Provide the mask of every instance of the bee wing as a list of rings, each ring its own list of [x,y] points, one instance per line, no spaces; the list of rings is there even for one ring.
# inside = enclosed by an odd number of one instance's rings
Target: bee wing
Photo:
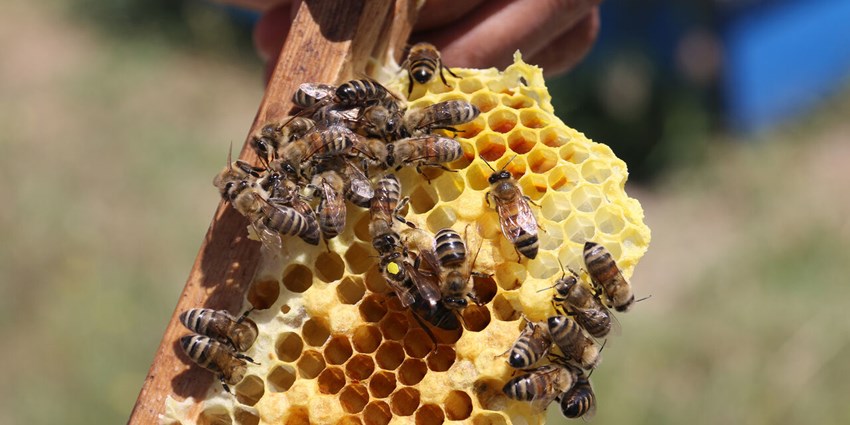
[[[537,222],[529,206],[528,202],[523,199],[516,202],[517,215],[505,214],[501,211],[508,206],[497,204],[502,229],[505,237],[512,243],[518,239],[523,232],[536,235],[538,231]]]
[[[427,274],[422,272],[405,261],[405,266],[410,274],[411,279],[419,292],[420,296],[424,299],[429,300],[441,300],[441,292],[439,288],[439,274]]]
[[[273,251],[280,251],[283,246],[281,235],[277,232],[270,229],[261,223],[261,219],[252,222],[252,227],[256,235],[266,248]]]
[[[399,285],[395,282],[389,279],[385,279],[400,300],[403,307],[407,307],[415,302],[415,295],[411,291],[412,288],[404,287]]]
[[[328,85],[323,84],[309,83],[303,83],[298,87],[301,91],[317,100],[320,100],[334,93],[333,87]]]

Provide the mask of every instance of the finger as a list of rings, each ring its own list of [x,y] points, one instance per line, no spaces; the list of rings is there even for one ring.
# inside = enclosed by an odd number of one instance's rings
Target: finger
[[[545,47],[566,29],[572,27],[595,5],[601,0],[497,0],[486,4],[468,16],[446,27],[433,31],[430,38],[440,48],[445,61],[453,66],[472,67],[506,66],[511,62],[514,51],[518,49],[528,56],[533,55]]]
[[[421,31],[431,29],[449,24],[467,14],[478,6],[484,0],[468,0],[464,1],[452,0],[427,0],[422,8],[419,12],[419,17],[414,27],[414,31]]]
[[[548,46],[526,59],[527,62],[541,66],[545,76],[549,77],[567,72],[581,61],[587,54],[594,44],[599,32],[600,26],[599,8],[595,6],[591,12],[571,29],[551,42]]]
[[[253,38],[254,44],[261,58],[265,60],[278,56],[289,31],[294,14],[292,10],[292,5],[288,2],[284,2],[276,5],[263,14],[255,26],[253,32]]]

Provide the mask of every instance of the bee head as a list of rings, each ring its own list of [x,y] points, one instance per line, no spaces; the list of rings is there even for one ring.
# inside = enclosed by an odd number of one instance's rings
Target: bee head
[[[493,184],[499,181],[512,179],[512,175],[506,170],[502,170],[492,174],[488,179],[489,184]]]

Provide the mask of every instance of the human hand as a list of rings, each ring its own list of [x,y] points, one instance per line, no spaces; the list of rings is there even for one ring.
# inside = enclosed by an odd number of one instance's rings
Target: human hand
[[[511,63],[514,51],[520,49],[525,61],[542,67],[546,76],[562,74],[572,68],[589,52],[599,31],[599,0],[473,0],[427,0],[420,14],[410,41],[428,41],[440,49],[443,61],[450,67],[486,68],[493,66],[503,68]],[[266,11],[254,29],[255,44],[262,57],[268,60],[267,76],[275,64],[297,9],[298,1],[285,1]]]

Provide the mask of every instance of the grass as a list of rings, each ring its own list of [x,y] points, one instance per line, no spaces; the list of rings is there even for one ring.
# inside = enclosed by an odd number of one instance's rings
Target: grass
[[[241,143],[261,97],[261,67],[255,62],[226,62],[216,55],[139,37],[109,38],[51,8],[24,3],[3,6],[0,45],[5,57],[0,70],[0,144],[0,175],[6,184],[0,218],[0,335],[5,343],[0,355],[0,423],[118,423],[126,421],[218,201],[210,180],[223,164],[229,142]],[[837,102],[804,123],[784,128],[757,141],[715,140],[708,148],[708,158],[697,167],[684,163],[652,187],[632,187],[629,192],[643,201],[654,244],[632,278],[638,292],[653,296],[619,319],[624,331],[605,348],[603,366],[593,377],[599,405],[594,424],[743,424],[848,423],[850,414],[846,404],[850,324],[841,313],[850,293],[845,275],[850,243],[850,200],[842,190],[850,186],[845,169],[850,150],[842,138],[850,129],[841,117],[850,111],[848,102]],[[554,407],[549,415],[554,424],[564,421]]]

